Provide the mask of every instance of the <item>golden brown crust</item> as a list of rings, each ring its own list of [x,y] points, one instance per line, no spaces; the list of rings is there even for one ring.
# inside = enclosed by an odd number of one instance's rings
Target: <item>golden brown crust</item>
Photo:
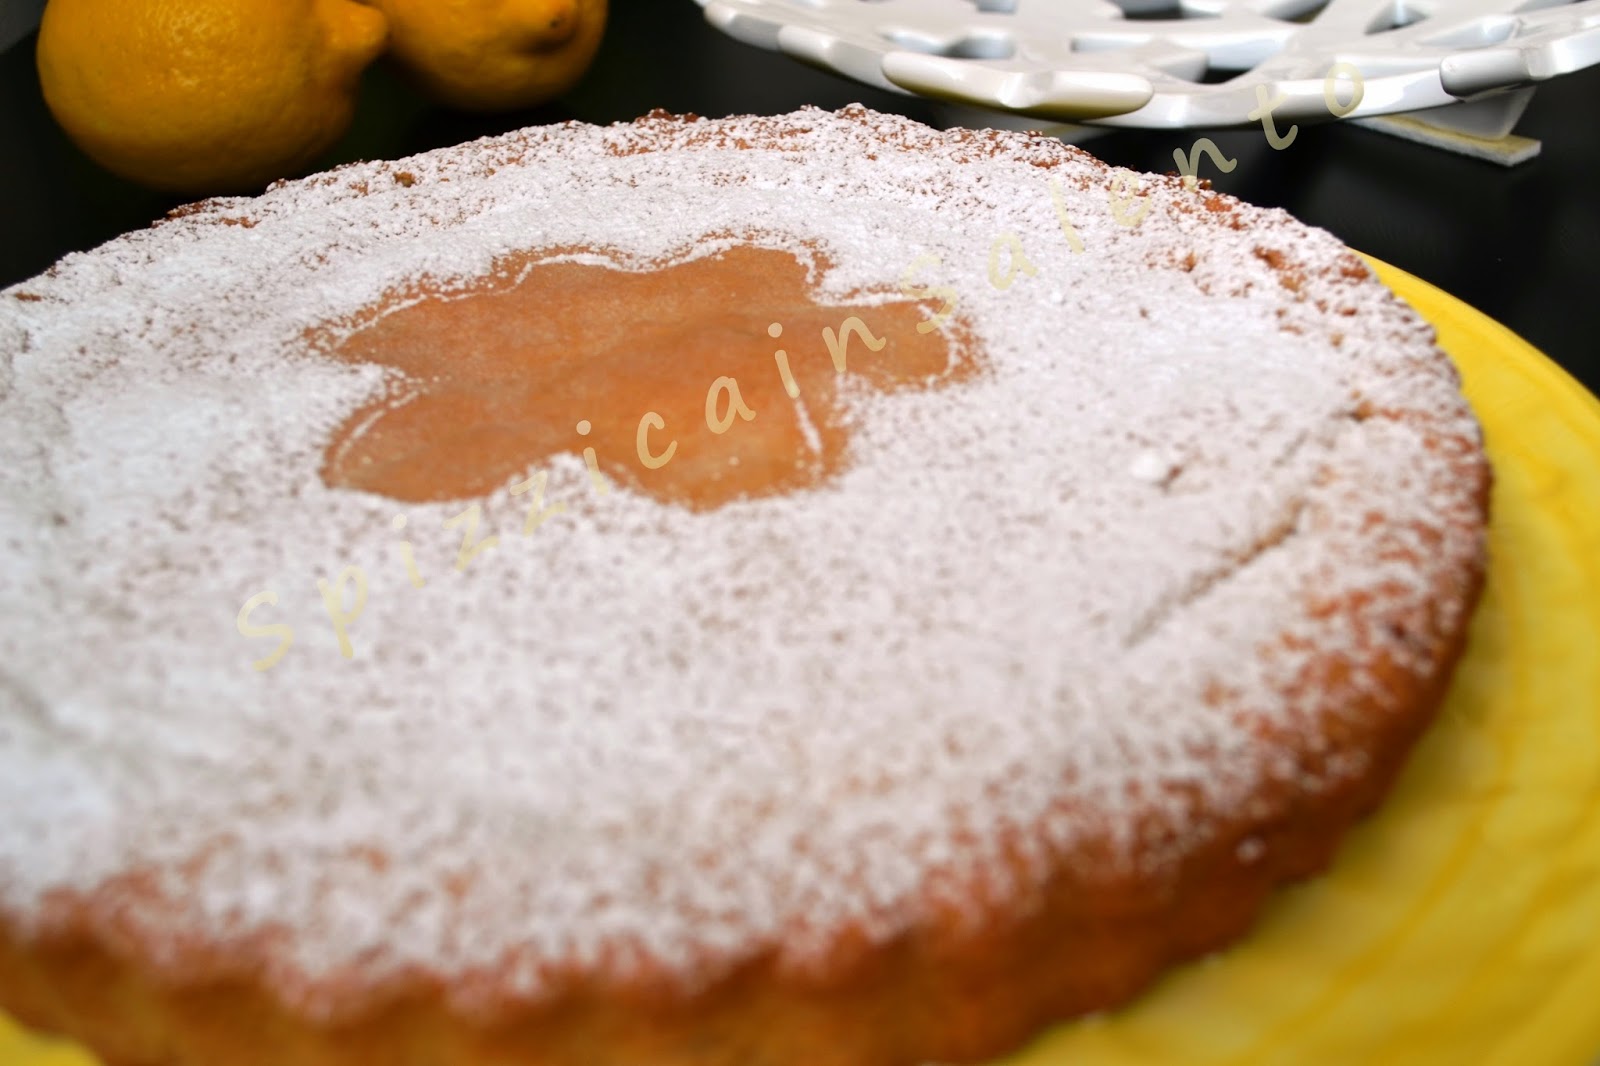
[[[148,978],[142,967],[71,927],[40,943],[23,944],[0,921],[0,1000],[26,1023],[67,1034],[97,1050],[109,1066],[205,1063],[211,1066],[374,1066],[394,1064],[469,1066],[909,1066],[928,1061],[981,1062],[1013,1049],[1047,1023],[1125,1003],[1168,966],[1226,945],[1247,930],[1274,887],[1325,868],[1350,825],[1379,804],[1442,700],[1467,635],[1464,627],[1415,633],[1432,662],[1423,673],[1388,661],[1377,668],[1393,685],[1360,707],[1326,707],[1322,716],[1330,746],[1299,744],[1302,765],[1313,775],[1330,759],[1358,755],[1365,768],[1317,795],[1284,784],[1259,796],[1265,817],[1236,817],[1185,857],[1169,880],[1081,878],[1084,855],[1065,856],[1032,915],[992,913],[974,934],[935,922],[855,959],[823,986],[778,975],[769,963],[757,963],[686,1003],[626,1002],[598,990],[575,994],[510,1024],[481,1028],[449,1015],[433,983],[423,980],[359,1020],[328,1029],[290,1011],[245,980],[167,987]],[[1462,589],[1439,590],[1475,605],[1484,577],[1480,567]],[[1464,461],[1462,476],[1476,479],[1487,508],[1487,466]],[[1240,846],[1259,840],[1252,862]]]
[[[812,448],[772,366],[780,337],[767,342],[769,323],[781,321],[789,337],[814,336],[866,313],[882,335],[868,360],[858,339],[851,381],[876,389],[927,388],[969,378],[977,361],[940,332],[915,329],[935,308],[906,300],[873,306],[823,306],[808,292],[807,269],[793,254],[738,244],[721,254],[647,270],[551,261],[552,249],[506,257],[488,281],[463,294],[399,294],[370,311],[371,325],[329,348],[333,359],[398,368],[428,388],[400,405],[387,394],[352,413],[328,445],[324,479],[332,485],[377,493],[396,500],[450,500],[488,495],[524,469],[570,447],[574,424],[583,417],[605,475],[658,499],[705,511],[735,499],[798,491],[836,473],[843,465],[848,435],[836,412],[837,371],[826,361],[801,361],[787,374],[806,399]],[[703,416],[707,382],[735,382],[742,406],[770,414],[735,433],[713,430]],[[637,457],[640,413],[649,411],[659,420],[657,451],[670,448],[670,462],[648,470]],[[452,338],[474,336],[471,359],[461,358]],[[560,251],[609,259],[600,249],[582,247]],[[733,418],[731,398],[720,413]]]

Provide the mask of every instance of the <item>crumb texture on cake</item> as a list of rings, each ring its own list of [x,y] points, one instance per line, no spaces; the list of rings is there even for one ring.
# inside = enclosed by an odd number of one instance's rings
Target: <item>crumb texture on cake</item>
[[[277,1000],[337,1017],[382,985],[437,979],[452,1009],[483,1017],[607,981],[686,996],[759,958],[800,982],[930,922],[958,940],[1007,905],[1047,907],[1053,883],[1177,885],[1189,858],[1244,826],[1270,836],[1299,796],[1332,793],[1370,768],[1374,737],[1410,736],[1463,631],[1481,557],[1485,476],[1476,427],[1429,329],[1329,235],[1174,180],[1143,177],[1148,216],[1127,228],[1107,208],[1112,171],[1078,150],[1032,135],[938,131],[851,108],[786,116],[531,129],[401,161],[351,166],[242,199],[211,201],[0,294],[0,903],[6,925],[24,939],[87,921],[101,944],[178,973],[202,956],[214,973],[258,973]],[[397,292],[462,292],[510,257],[554,249],[574,263],[664,264],[743,246],[786,251],[808,265],[817,303],[871,308],[905,298],[898,285],[949,285],[982,352],[981,371],[935,387],[874,390],[845,374],[836,385],[849,444],[834,475],[802,489],[693,510],[616,483],[596,494],[574,433],[569,448],[472,498],[410,503],[323,482],[324,450],[349,416],[398,386],[395,368],[337,361],[306,339],[309,325],[350,341]],[[369,590],[343,659],[315,583],[359,565]],[[250,668],[276,641],[240,637],[239,606],[262,588],[278,597],[254,619],[293,625],[293,648],[268,672]],[[521,537],[527,502],[506,489],[540,470],[566,511]],[[752,351],[826,365],[823,339],[799,330],[747,338]],[[1008,232],[1037,269],[1003,290],[990,283],[991,249]],[[457,571],[461,513],[472,502],[497,543]],[[413,588],[396,545],[411,542],[425,586]],[[1084,248],[1063,234],[1050,183]],[[646,408],[571,418],[638,420]]]

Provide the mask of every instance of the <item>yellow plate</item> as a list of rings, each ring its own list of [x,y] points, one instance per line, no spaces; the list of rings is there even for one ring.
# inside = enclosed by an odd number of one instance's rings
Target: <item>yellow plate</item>
[[[1330,874],[1280,894],[1250,938],[1216,958],[1180,969],[1125,1011],[1055,1028],[1006,1066],[1490,1066],[1591,1066],[1600,1054],[1600,403],[1541,354],[1504,328],[1409,274],[1374,262],[1381,278],[1437,327],[1440,343],[1461,367],[1467,395],[1485,427],[1495,478],[1488,587],[1448,703],[1381,813],[1354,832]],[[94,1059],[62,1043],[31,1037],[0,1016],[0,1066],[94,1066]]]

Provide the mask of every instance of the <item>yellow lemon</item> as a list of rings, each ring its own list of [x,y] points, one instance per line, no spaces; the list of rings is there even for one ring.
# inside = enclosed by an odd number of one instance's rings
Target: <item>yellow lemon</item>
[[[343,134],[352,116],[360,73],[383,50],[388,30],[382,13],[352,0],[49,0],[40,28],[37,57],[44,98],[61,127],[92,158],[109,169],[146,185],[188,193],[252,190],[302,169]]]
[[[559,96],[579,80],[592,61],[604,31],[607,9],[606,0],[372,0],[390,20],[393,55],[432,95],[456,107],[482,110],[527,107]]]

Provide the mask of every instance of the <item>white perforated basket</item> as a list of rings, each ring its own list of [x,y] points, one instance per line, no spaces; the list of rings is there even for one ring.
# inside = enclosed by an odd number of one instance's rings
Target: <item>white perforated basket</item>
[[[1224,126],[1258,122],[1264,101],[1278,122],[1314,121],[1340,115],[1363,117],[1442,107],[1524,86],[1600,62],[1600,0],[1262,0],[1079,0],[699,0],[710,23],[734,37],[881,87],[1043,118],[1118,126],[1164,128]]]

